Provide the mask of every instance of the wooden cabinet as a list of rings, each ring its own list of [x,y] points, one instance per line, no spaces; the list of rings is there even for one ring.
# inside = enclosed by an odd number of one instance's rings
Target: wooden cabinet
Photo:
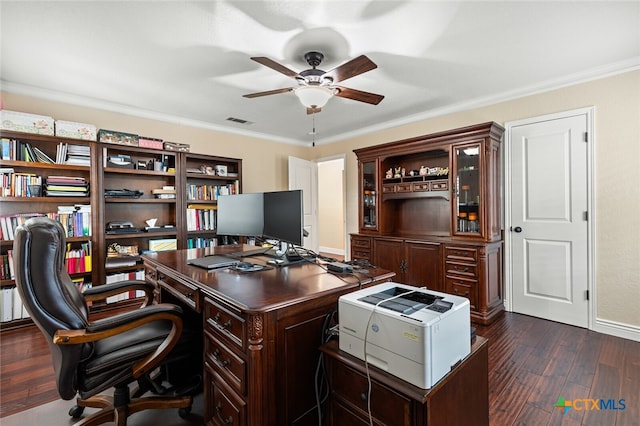
[[[396,273],[396,281],[403,283],[423,287],[438,291],[445,291],[441,283],[440,273],[442,260],[441,251],[441,244],[437,242],[404,240],[400,238],[382,237],[375,237],[373,241],[373,264],[382,268],[391,270]]]
[[[224,237],[219,237],[216,233],[216,214],[217,200],[220,195],[242,193],[242,160],[230,158],[213,156],[191,153],[183,153],[180,158],[180,168],[183,172],[185,189],[182,202],[185,216],[182,232],[186,237],[181,240],[185,243],[179,248],[193,248],[208,247],[227,242]]]
[[[2,186],[1,235],[1,260],[7,269],[13,243],[11,230],[33,215],[48,215],[59,220],[68,231],[67,239],[71,254],[69,274],[79,286],[96,285],[112,280],[128,278],[143,279],[153,271],[145,271],[140,258],[108,259],[110,250],[137,249],[138,253],[160,246],[181,248],[209,246],[220,242],[215,230],[215,212],[218,194],[242,192],[242,160],[194,153],[152,149],[132,146],[9,131],[2,130],[0,134],[7,149],[0,160]],[[123,190],[140,191],[139,197],[104,196],[106,190]],[[13,279],[0,268],[3,273],[0,277],[1,288],[13,291],[15,287]],[[3,328],[25,325],[31,321],[16,318],[1,324]],[[129,222],[133,229],[112,230],[108,228],[120,222]],[[156,219],[155,229],[146,222],[151,219]],[[64,191],[56,191],[56,187],[70,186]],[[174,188],[174,194],[168,194],[166,188]],[[75,257],[86,254],[86,258]],[[52,162],[45,162],[48,156]]]
[[[354,150],[359,161],[360,214],[359,233],[351,235],[351,258],[358,258],[367,255],[372,263],[395,271],[400,282],[468,296],[471,300],[473,321],[487,324],[503,311],[502,296],[502,242],[500,188],[500,144],[504,129],[496,123],[491,122]],[[447,254],[452,244],[466,245],[474,251],[474,259],[458,264],[461,259],[450,259]],[[372,204],[371,194],[375,194],[375,227],[370,224],[371,213],[367,213],[366,206]]]
[[[488,345],[486,339],[479,337],[472,347],[472,353],[430,389],[426,390],[416,387],[372,366],[366,367],[362,361],[339,350],[335,340],[320,347],[325,356],[331,391],[328,406],[328,426],[345,426],[370,424],[370,416],[374,425],[414,426],[425,425],[489,425],[488,376]],[[464,400],[464,407],[459,406]]]
[[[182,217],[176,194],[153,194],[159,190],[170,187],[175,189],[179,183],[178,172],[176,168],[178,153],[113,144],[100,144],[97,162],[102,167],[97,167],[100,176],[99,184],[94,190],[101,195],[97,207],[100,212],[100,230],[96,253],[101,264],[98,282],[107,282],[124,278],[143,278],[135,273],[142,269],[142,260],[138,257],[127,255],[127,251],[138,254],[153,249],[159,241],[169,247],[177,247],[178,227]],[[110,194],[122,189],[139,191],[137,196]],[[117,223],[131,224],[132,230],[125,228],[119,229]],[[148,220],[155,220],[155,228],[149,227]],[[136,260],[127,262],[129,256]]]
[[[95,281],[97,259],[93,256],[99,220],[97,212],[91,202],[91,194],[98,185],[91,161],[95,154],[95,142],[42,135],[7,131],[3,130],[0,134],[2,138],[3,151],[0,161],[0,225],[0,284],[5,302],[9,301],[9,309],[3,309],[2,327],[15,327],[30,323],[23,311],[19,301],[12,273],[14,269],[12,265],[13,229],[31,217],[45,215],[60,221],[67,232],[68,251],[66,264],[72,280],[81,288]],[[18,301],[11,310],[11,299]]]

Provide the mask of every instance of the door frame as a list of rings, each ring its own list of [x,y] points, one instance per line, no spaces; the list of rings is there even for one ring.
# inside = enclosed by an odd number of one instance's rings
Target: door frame
[[[343,243],[344,251],[343,255],[346,260],[349,249],[349,234],[347,230],[347,216],[346,207],[347,209],[346,188],[347,163],[345,154],[337,154],[313,160],[318,164],[331,161],[340,160],[342,161],[342,185],[341,189],[342,207],[341,218],[343,226]],[[317,185],[322,185],[319,181]]]
[[[597,293],[594,288],[594,279],[596,270],[595,256],[596,252],[595,239],[595,225],[596,221],[595,200],[595,178],[594,157],[595,147],[594,106],[513,121],[505,122],[505,137],[503,153],[504,157],[502,162],[504,168],[503,189],[504,201],[503,205],[504,241],[505,246],[504,255],[504,303],[506,311],[513,312],[513,269],[511,252],[512,248],[511,219],[511,146],[512,142],[511,137],[512,128],[518,126],[582,115],[586,117],[588,134],[587,141],[587,210],[588,214],[587,235],[587,289],[589,293],[588,314],[587,322],[589,331],[594,328]]]

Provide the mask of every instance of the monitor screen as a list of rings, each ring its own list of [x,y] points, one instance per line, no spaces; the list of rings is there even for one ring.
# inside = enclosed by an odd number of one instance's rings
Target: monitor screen
[[[302,190],[292,190],[286,191],[268,192],[264,193],[264,221],[263,236],[300,246],[303,246],[303,230],[304,222]]]
[[[223,195],[218,198],[217,205],[217,222],[216,233],[219,235],[242,236],[262,236],[263,232],[263,214],[264,206],[262,193],[257,193],[253,194],[245,194]]]

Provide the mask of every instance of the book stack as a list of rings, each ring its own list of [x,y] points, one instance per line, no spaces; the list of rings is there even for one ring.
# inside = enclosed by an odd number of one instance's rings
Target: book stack
[[[66,164],[73,165],[90,166],[90,147],[85,145],[76,145],[70,144],[67,148],[67,153]]]
[[[48,176],[45,185],[44,184],[46,196],[73,197],[87,197],[89,194],[89,186],[84,177],[58,176]]]

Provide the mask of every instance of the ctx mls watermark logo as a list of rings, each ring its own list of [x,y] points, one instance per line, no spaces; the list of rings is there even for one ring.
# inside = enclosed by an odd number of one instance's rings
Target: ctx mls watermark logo
[[[569,410],[573,409],[577,411],[589,411],[612,410],[625,410],[626,406],[625,399],[613,400],[615,399],[582,399],[566,400],[562,397],[559,397],[554,407],[563,410],[563,414],[566,414]]]

